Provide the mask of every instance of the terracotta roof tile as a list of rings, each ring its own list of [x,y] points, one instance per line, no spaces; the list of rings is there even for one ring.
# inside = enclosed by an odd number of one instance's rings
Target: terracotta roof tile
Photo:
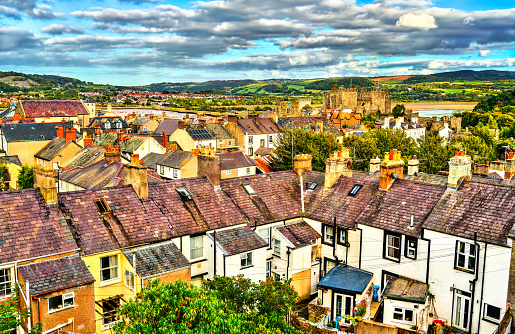
[[[71,117],[79,115],[89,115],[87,110],[80,100],[25,100],[21,101],[26,117],[30,118],[41,117]]]

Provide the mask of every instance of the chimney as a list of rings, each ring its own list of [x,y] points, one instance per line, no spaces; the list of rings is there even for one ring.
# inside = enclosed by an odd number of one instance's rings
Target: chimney
[[[293,169],[299,176],[303,176],[304,171],[308,170],[312,170],[312,156],[308,154],[304,154],[300,155],[296,155],[294,158],[294,165]]]
[[[177,150],[178,148],[177,149],[177,144],[175,143],[173,143],[169,145],[169,150]]]
[[[489,166],[487,161],[487,164],[474,164],[473,173],[475,175],[488,176],[489,172]]]
[[[112,108],[111,103],[108,103],[107,106],[107,113],[111,113],[112,112]]]
[[[447,187],[457,189],[463,180],[467,179],[470,180],[472,173],[471,164],[471,160],[470,156],[466,156],[463,151],[459,151],[449,160],[449,171]]]
[[[98,136],[100,135],[100,128],[95,128],[94,131],[95,135]]]
[[[66,131],[66,142],[67,142],[71,141],[76,142],[77,134],[75,129],[73,128],[67,128]]]
[[[109,142],[105,149],[106,149],[105,153],[104,154],[104,161],[105,165],[108,165],[113,162],[120,162],[121,160],[121,154],[119,150],[119,146],[118,145],[112,146],[111,142]]]
[[[370,173],[374,173],[380,171],[380,167],[381,161],[376,155],[376,157],[370,160]]]
[[[207,123],[208,122],[204,119],[198,119],[198,123],[203,127],[205,128]]]
[[[510,152],[506,161],[505,168],[505,174],[504,178],[507,179],[511,179],[515,174],[515,152]]]
[[[13,122],[16,123],[20,122],[20,117],[18,112],[16,110],[13,117]]]
[[[124,166],[124,185],[132,185],[139,198],[147,198],[148,196],[147,167],[139,164],[139,154],[134,154],[131,158],[131,163]]]
[[[57,193],[56,183],[57,179],[57,171],[52,168],[51,166],[47,167],[43,167],[35,164],[34,171],[34,187],[39,188],[43,196],[46,203],[51,204],[57,203],[58,200]]]
[[[496,161],[491,161],[490,164],[489,173],[491,172],[495,172],[501,176],[503,178],[505,178],[505,161],[502,161],[498,160]]]
[[[323,119],[317,119],[316,123],[320,129],[320,132],[323,132],[324,126]]]
[[[408,176],[411,176],[417,174],[419,171],[419,160],[418,160],[416,155],[414,155],[412,159],[408,161]]]
[[[385,153],[385,157],[380,166],[380,170],[379,189],[387,191],[391,186],[396,179],[403,179],[403,169],[405,164],[401,157],[401,152],[394,149],[389,152]]]
[[[257,120],[258,118],[258,114],[256,113],[251,113],[253,114],[248,114],[248,118],[250,119]]]
[[[197,148],[193,148],[192,152],[194,156],[198,156],[200,154],[200,150],[197,146]]]
[[[185,121],[183,120],[179,120],[178,123],[178,129],[183,129],[184,131],[185,127]]]
[[[228,123],[237,123],[238,117],[235,115],[229,115],[228,118]]]
[[[84,147],[88,146],[93,145],[93,140],[91,136],[85,136],[84,139]]]
[[[124,138],[124,134],[122,133],[117,133],[117,141],[119,142],[123,142]]]
[[[198,172],[197,176],[202,176],[206,175],[209,180],[215,188],[219,188],[220,186],[221,173],[220,166],[220,160],[219,156],[206,154],[202,153],[197,156]],[[210,151],[208,148],[208,153]]]
[[[162,119],[165,119],[166,117],[166,112],[163,111],[162,114]]]
[[[161,138],[161,143],[164,148],[168,150],[168,137],[165,133],[163,130]]]
[[[341,152],[336,152],[335,151],[336,155],[330,154],[328,159],[326,161],[326,167],[324,184],[324,188],[327,189],[331,188],[334,183],[341,175],[352,177],[352,160],[349,156],[349,148],[343,148]]]
[[[400,129],[403,121],[404,121],[403,117],[399,117],[395,119],[395,123],[396,123],[395,127],[396,129]]]
[[[62,125],[57,125],[56,127],[57,133],[57,137],[61,138],[65,138],[64,134],[64,130]]]

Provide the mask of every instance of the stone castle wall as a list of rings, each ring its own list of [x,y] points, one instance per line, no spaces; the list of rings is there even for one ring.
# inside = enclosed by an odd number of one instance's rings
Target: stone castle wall
[[[365,87],[361,87],[361,90],[354,88],[355,87],[347,89],[342,86],[336,87],[334,85],[331,91],[326,91],[322,94],[324,98],[323,107],[327,109],[343,107],[350,109],[365,116],[372,112],[376,112],[378,111],[382,114],[391,114],[391,109],[392,95],[391,93],[381,89],[373,89],[369,91],[366,91]]]

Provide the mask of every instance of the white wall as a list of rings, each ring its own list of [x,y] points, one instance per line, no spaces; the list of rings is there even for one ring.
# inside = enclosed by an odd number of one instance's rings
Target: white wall
[[[137,154],[139,154],[139,157],[142,158],[148,154],[151,153],[163,154],[166,153],[166,149],[158,142],[153,138],[149,137],[132,153]]]
[[[182,179],[183,177],[183,170],[165,166],[164,166],[157,164],[156,166],[158,175],[170,179]]]
[[[260,134],[258,135],[245,135],[244,139],[245,141],[244,146],[245,144],[245,151],[244,153],[252,157],[254,157],[256,151],[261,145],[261,140],[264,140],[264,147],[271,148],[275,148],[274,142],[275,142],[277,135],[278,134]],[[253,153],[251,156],[249,153],[249,148],[252,147],[253,149]],[[249,137],[252,137],[252,143],[249,143]],[[270,137],[272,137],[272,140],[270,140]]]
[[[420,321],[421,313],[425,306],[425,304],[419,304],[411,302],[402,301],[390,299],[384,299],[383,302],[384,304],[383,323],[397,326],[402,328],[409,329],[413,326],[417,325]],[[397,307],[412,310],[413,312],[413,322],[411,323],[394,319],[393,317],[394,309]]]
[[[237,176],[240,177],[238,176],[255,175],[256,173],[256,166],[250,166],[252,167],[247,167],[237,168]],[[250,172],[248,174],[247,172],[247,168],[250,168]]]

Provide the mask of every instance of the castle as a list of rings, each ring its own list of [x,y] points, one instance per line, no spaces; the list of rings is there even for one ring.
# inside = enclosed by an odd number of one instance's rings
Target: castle
[[[346,89],[342,86],[333,86],[331,91],[327,91],[323,92],[323,108],[328,109],[343,107],[348,108],[355,112],[365,116],[372,112],[379,112],[381,114],[390,114],[392,108],[391,104],[392,100],[392,93],[382,89],[373,89],[367,92],[365,86],[361,86],[361,91],[353,87],[349,89]]]

